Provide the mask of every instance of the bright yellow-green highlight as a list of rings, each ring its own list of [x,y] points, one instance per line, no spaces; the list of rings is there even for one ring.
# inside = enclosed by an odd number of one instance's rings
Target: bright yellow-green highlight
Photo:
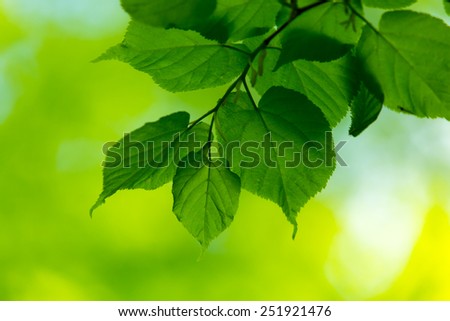
[[[172,200],[170,184],[155,191],[121,191],[108,200],[90,219],[88,211],[101,190],[102,143],[116,139],[146,122],[178,110],[189,110],[194,117],[211,108],[224,90],[220,89],[175,95],[158,88],[149,77],[117,62],[89,63],[108,47],[120,41],[127,20],[118,3],[109,0],[97,1],[93,13],[91,0],[69,1],[0,0],[0,134],[2,151],[0,155],[0,300],[371,300],[450,300],[450,166],[450,123],[440,120],[415,119],[384,111],[377,124],[360,138],[349,141],[343,151],[348,167],[338,167],[326,191],[307,205],[299,215],[299,230],[296,240],[290,240],[292,228],[276,205],[243,191],[237,216],[231,227],[213,243],[207,252],[200,256],[201,248],[177,221],[171,210]],[[350,139],[344,133],[348,122],[337,130],[337,139]]]

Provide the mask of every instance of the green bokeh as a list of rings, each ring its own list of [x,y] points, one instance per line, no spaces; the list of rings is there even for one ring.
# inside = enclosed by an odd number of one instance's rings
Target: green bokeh
[[[158,88],[149,77],[117,62],[89,63],[108,47],[120,41],[127,22],[118,3],[92,13],[86,0],[68,8],[69,1],[41,1],[38,11],[26,6],[34,0],[4,1],[0,2],[0,216],[0,300],[326,300],[349,299],[450,299],[450,261],[447,254],[450,247],[449,207],[450,179],[448,134],[450,125],[444,121],[417,120],[387,111],[373,130],[359,140],[350,140],[346,155],[349,167],[339,167],[326,192],[308,204],[299,214],[299,233],[294,242],[290,237],[292,229],[279,208],[244,191],[234,224],[202,255],[199,246],[171,213],[172,200],[170,184],[155,191],[122,191],[107,201],[90,220],[88,211],[101,190],[102,145],[141,125],[174,111],[187,109],[196,116],[212,107],[224,88],[175,95]],[[355,218],[347,214],[357,209],[370,220],[371,196],[374,191],[387,198],[379,200],[378,206],[392,209],[395,204],[403,214],[395,218],[396,225],[406,221],[409,225],[392,232],[389,226],[378,231],[382,245],[376,246],[354,231]],[[388,197],[383,192],[383,180],[367,184],[372,179],[373,163],[401,189]],[[397,246],[399,240],[403,240],[399,259],[383,256],[383,247]],[[432,147],[424,145],[421,136],[408,136],[413,129],[433,139],[447,135],[441,142],[431,141]],[[362,156],[370,151],[379,158],[370,163]],[[403,176],[407,167],[413,182],[421,184],[419,189]],[[434,147],[442,149],[431,158],[426,152]],[[384,159],[396,160],[385,169]],[[376,228],[368,224],[360,227],[370,231]],[[338,137],[349,139],[337,129]],[[420,188],[423,199],[415,198]]]

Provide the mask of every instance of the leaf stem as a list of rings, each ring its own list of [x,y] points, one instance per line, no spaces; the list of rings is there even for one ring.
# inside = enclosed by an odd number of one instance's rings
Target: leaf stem
[[[244,54],[249,56],[250,54],[251,56],[251,53],[242,49],[238,47],[226,44],[221,44],[222,47],[237,51]]]
[[[293,21],[299,16],[304,13],[310,10],[327,2],[330,2],[330,0],[322,0],[317,2],[316,2],[304,7],[299,8],[298,9],[296,5],[292,7],[292,12],[290,17],[288,21],[287,21],[279,27],[276,31],[266,38],[258,48],[252,53],[251,57],[254,59],[259,52],[269,46],[270,42],[284,30]]]
[[[238,84],[240,81],[241,83],[243,73],[240,77],[235,80],[229,87],[222,98],[219,100],[215,107],[211,109],[199,118],[190,124],[188,128],[186,129],[188,130],[192,129],[194,127],[204,119],[210,115],[216,112],[223,104],[234,89]],[[244,70],[245,74],[245,76],[247,72],[250,67],[250,63],[249,63]]]
[[[258,108],[256,103],[251,93],[248,85],[246,80],[244,78],[243,85],[244,83],[244,87],[251,102],[255,110],[258,111]]]
[[[345,3],[355,16],[357,17],[367,25],[375,32],[378,34],[380,34],[377,28],[365,17],[349,3]]]
[[[304,7],[298,8],[295,1],[291,1],[292,14],[288,21],[287,21],[278,28],[271,34],[251,53],[246,52],[234,46],[224,45],[226,47],[249,55],[249,61],[239,77],[230,85],[225,93],[218,102],[215,107],[207,112],[199,118],[191,123],[186,130],[187,132],[194,127],[204,119],[212,114],[213,116],[210,127],[210,133],[208,141],[209,143],[212,138],[212,130],[214,123],[216,113],[225,102],[228,97],[238,85],[238,84],[243,83],[246,90],[251,100],[254,107],[258,108],[250,92],[249,87],[246,81],[247,74],[259,53],[263,50],[271,47],[269,46],[272,40],[276,37],[294,21],[297,17],[306,12],[325,3],[332,1],[330,0],[322,0]]]

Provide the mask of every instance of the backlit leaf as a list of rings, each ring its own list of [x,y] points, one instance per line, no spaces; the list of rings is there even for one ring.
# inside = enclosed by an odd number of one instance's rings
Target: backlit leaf
[[[136,22],[132,22],[129,27],[123,43],[111,48],[97,60],[116,59],[128,63],[136,69],[148,73],[161,87],[174,92],[192,90],[213,87],[225,84],[241,73],[248,61],[248,55],[237,48],[220,44],[215,41],[206,39],[196,32],[173,29],[166,30],[149,26]]]
[[[316,62],[304,60],[298,60],[284,65],[275,71],[271,72],[279,54],[274,50],[269,50],[265,59],[263,75],[256,80],[256,88],[261,94],[273,86],[280,86],[298,91],[304,95],[322,110],[332,127],[344,118],[348,111],[348,107],[358,89],[359,80],[354,59],[351,55],[347,55],[334,61],[328,62]]]
[[[148,123],[128,134],[122,139],[108,149],[103,171],[103,190],[96,203],[92,208],[91,212],[119,190],[139,188],[153,190],[171,181],[175,174],[178,162],[190,152],[201,149],[202,142],[207,142],[208,132],[208,126],[201,123],[188,131],[189,114],[185,112],[178,112],[164,117],[155,122]]]
[[[365,5],[369,7],[374,7],[386,9],[394,9],[403,8],[411,5],[417,1],[415,0],[394,0],[396,1],[388,0],[363,0],[364,5]]]
[[[384,94],[385,98],[384,104],[391,108],[404,111],[422,117],[444,117],[450,120],[450,28],[442,21],[426,14],[409,11],[386,12],[382,17],[378,31],[373,30],[370,26],[365,26],[357,51],[359,57],[364,64],[367,73],[373,76]]]
[[[328,61],[336,59],[346,54],[353,46],[357,42],[359,35],[359,21],[355,19],[347,9],[343,3],[324,3],[304,13],[290,24],[280,36],[282,48],[281,54],[276,69],[285,64],[300,59],[319,61]]]
[[[204,23],[196,29],[207,38],[211,39],[215,39],[221,42],[241,40],[247,38],[263,34],[275,26],[275,19],[281,7],[280,3],[276,0],[217,0],[217,5],[214,12],[209,18],[205,19]]]
[[[231,146],[232,142],[241,142],[240,148],[225,148],[225,154],[234,172],[240,176],[242,187],[260,196],[271,200],[280,206],[288,219],[295,226],[294,235],[297,227],[296,219],[298,211],[307,201],[325,186],[334,169],[334,148],[330,134],[327,141],[325,132],[330,131],[330,127],[321,111],[304,96],[297,92],[280,87],[273,87],[264,94],[259,103],[259,108],[256,110],[245,93],[239,93],[239,98],[236,102],[236,95],[229,97],[225,106],[219,110],[217,117],[217,132],[220,140],[224,146]]]
[[[189,155],[185,161],[186,165],[185,167],[180,166],[174,178],[172,193],[173,191],[174,203],[173,210],[179,220],[184,226],[198,241],[205,248],[209,245],[210,241],[226,229],[231,223],[237,210],[240,191],[240,180],[238,176],[230,171],[224,164],[210,163],[203,150]]]
[[[216,0],[129,0],[121,0],[122,7],[128,12],[133,19],[154,26],[167,28],[168,27],[175,27],[185,29],[191,28],[197,25],[207,17],[212,14],[216,6]]]
[[[377,119],[381,111],[382,107],[382,101],[369,91],[365,85],[361,83],[360,89],[351,106],[352,116],[352,121],[350,129],[349,134],[356,137]]]

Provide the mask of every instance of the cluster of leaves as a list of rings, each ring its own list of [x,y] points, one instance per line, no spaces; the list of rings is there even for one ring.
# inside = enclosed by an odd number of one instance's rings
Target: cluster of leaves
[[[296,216],[302,206],[325,186],[335,167],[334,161],[311,168],[302,164],[288,169],[284,162],[290,155],[275,152],[273,156],[277,166],[270,167],[263,164],[244,168],[239,165],[244,156],[239,153],[218,155],[224,160],[217,163],[217,153],[212,158],[211,153],[215,140],[225,144],[232,142],[260,141],[269,132],[275,141],[293,141],[295,151],[310,141],[323,143],[326,135],[351,109],[352,119],[350,134],[356,136],[376,120],[383,106],[420,117],[442,117],[450,120],[450,29],[443,21],[429,15],[404,9],[416,0],[346,0],[338,1],[290,0],[122,0],[122,5],[132,18],[123,42],[105,52],[98,60],[118,59],[150,75],[159,86],[172,92],[188,91],[230,84],[216,106],[191,123],[187,112],[178,112],[149,123],[127,135],[108,151],[108,155],[122,155],[130,166],[110,166],[104,165],[104,189],[92,210],[120,189],[155,189],[173,180],[174,213],[187,230],[205,247],[231,223],[237,210],[241,187],[277,203],[296,230]],[[385,9],[377,27],[364,15],[366,6]],[[130,139],[144,144],[151,142],[156,148],[145,147],[129,155],[123,155],[125,149],[131,146]],[[180,142],[193,133],[200,145],[192,144],[182,150]],[[142,162],[143,157],[169,161],[163,166],[150,166]],[[333,145],[330,150],[318,150],[316,157],[323,158],[325,153],[333,153]],[[192,161],[199,158],[206,159],[200,166],[193,166]],[[253,151],[263,157],[261,147]],[[449,10],[448,0],[442,4]],[[203,122],[209,116],[210,124]]]

